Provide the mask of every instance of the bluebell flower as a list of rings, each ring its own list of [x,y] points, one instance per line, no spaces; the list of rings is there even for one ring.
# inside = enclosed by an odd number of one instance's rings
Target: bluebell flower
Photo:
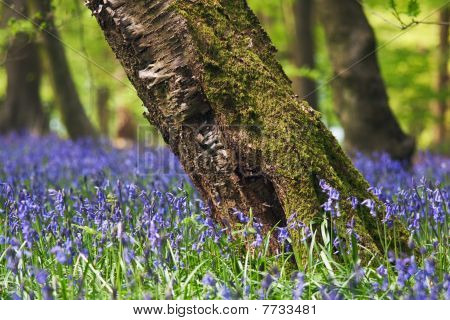
[[[302,296],[305,284],[304,278],[304,274],[300,272],[299,272],[295,275],[294,280],[294,284],[295,282],[293,293],[293,299],[296,300],[300,300]]]
[[[350,201],[352,208],[352,209],[356,210],[354,209],[357,209],[359,202],[358,198],[357,198],[353,196],[350,196],[348,200]]]
[[[47,281],[48,277],[48,273],[44,270],[38,270],[35,275],[36,280],[40,285],[44,285]]]
[[[260,233],[258,233],[255,235],[255,239],[251,244],[252,247],[256,248],[261,246],[263,242],[263,239]]]
[[[241,211],[236,209],[233,209],[233,215],[235,215],[238,219],[238,221],[245,224],[249,222],[250,219]]]
[[[203,285],[212,287],[215,286],[216,282],[216,281],[213,276],[209,273],[206,273],[203,278],[202,281]]]
[[[23,300],[22,298],[18,293],[14,292],[11,296],[11,299],[14,300]]]
[[[289,238],[289,234],[287,228],[285,227],[279,227],[277,228],[278,232],[277,239],[279,243],[283,243]]]
[[[271,274],[267,273],[264,277],[261,283],[261,287],[265,290],[267,290],[271,285],[274,281],[274,279]]]
[[[50,286],[46,285],[42,287],[41,292],[44,300],[54,300],[53,291],[53,290]]]
[[[425,267],[424,269],[426,276],[431,277],[433,277],[435,274],[435,261],[431,258],[429,258],[425,260]]]
[[[376,270],[379,275],[383,277],[386,276],[387,276],[387,268],[385,266],[381,265],[376,269]]]
[[[375,204],[374,200],[370,199],[367,199],[360,203],[370,209],[370,214],[374,217],[376,217],[376,211]]]
[[[125,247],[123,250],[123,257],[124,261],[128,264],[131,264],[135,259],[135,255],[134,251],[129,248]]]
[[[340,300],[342,299],[342,295],[339,293],[338,289],[332,287],[330,288],[326,288],[325,286],[321,286],[319,290],[321,294],[323,300]]]
[[[219,287],[219,295],[220,295],[222,299],[226,300],[230,300],[232,299],[232,295],[231,291],[227,286],[223,285]]]
[[[356,283],[360,283],[361,281],[364,277],[365,276],[365,272],[363,268],[358,264],[357,264],[354,269],[353,279],[354,279]]]

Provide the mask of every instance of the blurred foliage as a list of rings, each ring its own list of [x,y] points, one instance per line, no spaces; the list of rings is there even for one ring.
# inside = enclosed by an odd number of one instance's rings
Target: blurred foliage
[[[439,10],[448,0],[354,0],[361,3],[369,20],[376,34],[378,45],[377,53],[383,75],[389,94],[391,106],[403,128],[416,137],[421,148],[432,148],[436,120],[433,110],[439,94],[448,96],[448,92],[436,93],[437,70],[438,66],[436,60],[439,37],[438,14]],[[255,11],[272,40],[279,51],[279,58],[288,76],[307,75],[317,80],[319,84],[319,107],[328,126],[335,126],[339,125],[333,110],[333,102],[331,90],[329,85],[333,74],[329,61],[323,33],[320,24],[316,20],[316,70],[301,70],[291,63],[290,44],[294,41],[292,4],[296,0],[249,0],[249,4]]]
[[[370,22],[374,29],[378,40],[378,56],[383,74],[389,93],[391,105],[403,128],[417,137],[420,147],[427,148],[431,146],[433,138],[435,121],[433,107],[439,94],[449,94],[436,92],[438,31],[438,26],[434,24],[425,24],[417,22],[436,22],[438,18],[438,9],[448,0],[358,0],[354,0],[362,3]],[[117,108],[125,106],[134,112],[141,125],[148,125],[141,115],[144,109],[122,68],[115,58],[95,20],[78,0],[53,0],[56,22],[62,37],[80,95],[89,116],[97,123],[95,107],[97,88],[105,86],[110,90],[111,125],[114,129],[114,115]],[[278,56],[287,74],[291,77],[301,75],[311,77],[319,83],[319,102],[325,123],[331,127],[340,126],[333,111],[333,99],[329,84],[333,76],[322,30],[318,22],[315,27],[317,68],[313,70],[297,68],[292,62],[295,34],[294,19],[292,7],[295,0],[248,0],[251,7],[255,11],[272,40],[279,51]],[[33,33],[33,23],[21,21],[10,21],[7,28],[0,30],[0,60],[3,67],[6,45],[13,34],[21,29]],[[52,106],[54,99],[48,76],[43,79],[42,94],[45,105]],[[51,126],[54,130],[64,133],[64,129],[59,120],[58,111],[53,107]],[[6,83],[5,72],[0,71],[0,102],[4,97]],[[44,60],[44,68],[48,68],[48,64]]]

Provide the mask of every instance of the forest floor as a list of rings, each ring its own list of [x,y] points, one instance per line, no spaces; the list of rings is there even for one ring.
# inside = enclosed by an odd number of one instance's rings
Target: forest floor
[[[375,257],[364,265],[359,264],[358,253],[365,249],[357,244],[358,236],[353,229],[352,221],[347,222],[348,235],[354,240],[347,247],[342,239],[333,238],[333,227],[327,218],[314,232],[306,225],[304,243],[310,254],[306,265],[293,268],[287,230],[276,227],[271,234],[260,234],[258,224],[249,213],[235,212],[241,228],[229,235],[212,222],[208,209],[198,197],[173,155],[165,148],[117,150],[105,141],[99,145],[88,141],[72,142],[53,137],[9,136],[0,138],[0,282],[0,299],[301,299],[450,299],[449,224],[450,159],[425,153],[419,154],[413,168],[407,170],[384,155],[369,157],[358,156],[353,161],[372,185],[372,191],[385,203],[387,215],[379,227],[381,237],[393,218],[401,219],[411,232],[410,246],[417,248],[415,256],[404,255],[400,250]],[[285,242],[284,250],[276,255],[268,255],[269,236]],[[365,201],[354,205],[371,205]]]

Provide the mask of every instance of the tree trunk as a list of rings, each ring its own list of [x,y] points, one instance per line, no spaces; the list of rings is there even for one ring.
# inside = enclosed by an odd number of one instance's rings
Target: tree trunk
[[[100,131],[100,132],[103,136],[108,137],[109,135],[109,122],[110,114],[108,104],[110,93],[108,87],[104,86],[101,87],[97,89],[97,115],[99,123]]]
[[[445,143],[447,135],[447,127],[446,114],[448,105],[447,103],[449,90],[448,85],[449,78],[448,71],[449,47],[449,32],[450,10],[448,5],[440,10],[439,40],[438,74],[438,82],[437,89],[438,93],[437,114],[438,123],[436,135],[436,143],[442,145]]]
[[[366,190],[369,186],[341,149],[333,136],[319,119],[319,114],[305,103],[297,100],[291,88],[291,84],[275,57],[275,50],[266,34],[244,0],[219,1],[215,0],[193,1],[161,0],[152,1],[90,0],[87,4],[97,19],[110,45],[126,71],[148,111],[146,116],[150,122],[159,128],[164,139],[180,160],[196,187],[211,207],[214,219],[231,228],[237,220],[233,208],[248,213],[250,209],[263,226],[263,231],[268,232],[276,225],[289,227],[297,257],[303,253],[301,247],[302,229],[294,226],[293,222],[311,223],[320,217],[320,207],[325,199],[319,188],[319,180],[324,179],[341,192],[341,200],[353,195],[361,199],[374,197]],[[375,251],[380,243],[375,226],[377,220],[364,211],[353,211],[347,201],[342,200],[343,218],[338,231],[345,234],[345,224],[352,215],[358,221],[357,228],[364,244]]]
[[[294,3],[294,16],[296,28],[296,39],[295,43],[296,47],[294,51],[294,57],[295,63],[298,68],[307,68],[311,70],[315,68],[315,47],[313,5],[313,0],[296,0]],[[316,109],[318,109],[318,105],[316,81],[308,77],[297,77],[293,79],[294,91],[299,94],[300,98],[305,100]]]
[[[335,108],[345,132],[345,145],[348,150],[355,150],[370,153],[376,151],[388,152],[393,158],[409,160],[415,149],[415,140],[404,133],[400,127],[389,106],[387,94],[377,60],[375,35],[365,15],[361,4],[353,0],[316,0],[316,8],[324,28],[330,56],[336,78],[331,82],[334,94]]]
[[[96,131],[89,120],[85,112],[75,86],[66,57],[64,48],[61,43],[60,36],[54,22],[52,9],[50,0],[34,0],[34,6],[42,16],[42,20],[43,30],[42,34],[46,51],[49,58],[49,62],[55,96],[60,108],[63,122],[70,137],[74,139],[96,135]]]
[[[38,49],[32,35],[22,32],[18,32],[10,42],[7,49],[6,62],[7,86],[6,99],[3,105],[0,109],[0,132],[5,133],[11,131],[27,131],[40,134],[48,130],[46,119],[40,97],[40,93],[41,69]],[[11,0],[3,4],[3,11],[2,24],[6,25],[9,19],[23,19],[23,15],[27,14],[26,0]]]

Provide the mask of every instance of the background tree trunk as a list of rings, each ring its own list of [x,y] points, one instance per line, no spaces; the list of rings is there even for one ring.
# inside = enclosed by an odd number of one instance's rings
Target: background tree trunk
[[[60,107],[63,122],[67,130],[70,137],[74,139],[90,136],[95,136],[96,132],[88,118],[83,107],[75,86],[66,57],[64,48],[60,41],[60,36],[54,22],[52,9],[50,0],[34,0],[34,6],[41,14],[44,28],[42,34],[46,51],[49,58],[49,62],[55,96]]]
[[[383,151],[387,152],[394,158],[408,160],[415,151],[415,143],[414,139],[404,134],[390,108],[388,102],[388,98],[377,60],[375,35],[365,15],[361,4],[353,0],[316,0],[316,7],[322,24],[324,28],[330,56],[336,78],[331,82],[334,94],[335,108],[345,132],[345,145],[347,149],[365,152]]]
[[[6,99],[0,110],[0,132],[4,133],[11,131],[29,131],[35,133],[45,133],[48,129],[48,125],[41,101],[40,94],[41,69],[38,48],[32,35],[22,32],[18,32],[10,42],[7,49],[6,61],[7,85]],[[28,12],[26,4],[26,0],[10,0],[6,4],[2,4],[3,8],[2,23],[4,28],[10,19],[23,19],[23,15],[27,15]]]
[[[211,206],[214,219],[231,228],[237,220],[233,213],[234,209],[248,213],[250,209],[261,223],[265,232],[269,232],[275,225],[289,227],[298,261],[302,261],[302,230],[298,225],[300,221],[307,224],[321,220],[320,207],[325,199],[319,187],[319,180],[324,179],[341,192],[342,218],[338,224],[338,232],[345,238],[346,224],[351,217],[355,217],[362,243],[375,252],[380,245],[376,229],[377,219],[364,210],[353,210],[346,200],[351,194],[360,199],[374,198],[367,190],[369,186],[344,153],[333,136],[319,119],[319,114],[306,104],[296,99],[289,80],[276,60],[274,47],[244,0],[219,1],[215,0],[194,1],[156,0],[150,2],[115,0],[91,0],[86,3],[97,19],[110,45],[126,71],[148,111],[146,116],[150,122],[159,128],[165,141],[179,158],[184,168],[203,197]]]
[[[109,135],[109,124],[110,114],[108,105],[110,94],[108,87],[104,86],[97,89],[97,115],[99,123],[100,132],[103,136],[108,137]]]
[[[307,68],[311,70],[315,68],[315,48],[314,25],[313,0],[296,0],[294,3],[294,15],[296,30],[296,47],[294,51],[294,59],[295,63],[298,68]],[[293,79],[294,91],[299,94],[300,98],[305,100],[313,107],[317,110],[319,109],[316,88],[316,81],[307,77],[297,77]]]
[[[439,42],[438,71],[438,82],[437,89],[439,96],[437,104],[437,111],[438,123],[436,133],[436,142],[439,146],[444,144],[447,136],[447,120],[446,116],[448,105],[448,94],[449,90],[448,85],[449,78],[448,71],[449,47],[449,32],[450,10],[448,5],[440,10],[440,11]]]

